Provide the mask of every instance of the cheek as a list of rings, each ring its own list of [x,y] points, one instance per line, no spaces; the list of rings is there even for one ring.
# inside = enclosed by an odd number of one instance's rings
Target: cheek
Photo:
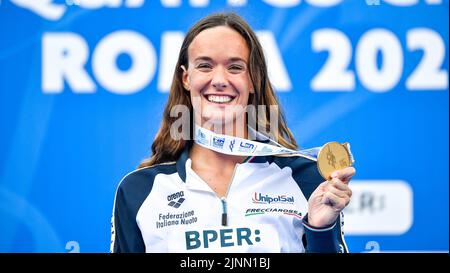
[[[235,80],[234,83],[235,83],[234,85],[238,90],[239,92],[240,100],[245,100],[245,102],[247,102],[249,97],[250,97],[251,83],[246,77],[242,77],[240,78]]]
[[[200,73],[196,71],[192,72],[189,79],[190,79],[190,83],[192,87],[196,88],[200,88],[202,87],[209,82],[209,75],[206,73]]]
[[[190,92],[191,98],[194,97],[200,97],[201,95],[201,90],[204,89],[204,84],[198,81],[199,80],[193,80],[195,81],[191,81],[191,88]]]
[[[246,105],[248,104],[249,100],[249,93],[247,90],[246,92],[242,92],[240,96],[240,104],[245,106]]]
[[[200,92],[199,91],[196,87],[191,85],[190,95],[192,99],[192,97],[198,97],[200,96]]]

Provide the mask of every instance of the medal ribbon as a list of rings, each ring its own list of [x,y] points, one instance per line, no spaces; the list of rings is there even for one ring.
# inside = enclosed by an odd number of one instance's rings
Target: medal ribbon
[[[293,154],[316,160],[319,153],[322,147],[316,147],[309,149],[305,149],[298,151],[284,147],[273,140],[263,135],[261,136],[265,138],[272,144],[259,142],[228,135],[219,134],[201,127],[196,124],[194,125],[195,135],[194,140],[198,145],[217,152],[230,155],[241,156],[258,156],[281,155],[286,155]],[[350,155],[352,162],[354,162],[352,153],[351,153],[349,143],[344,143]],[[260,136],[262,135],[249,127],[250,133],[255,133]]]

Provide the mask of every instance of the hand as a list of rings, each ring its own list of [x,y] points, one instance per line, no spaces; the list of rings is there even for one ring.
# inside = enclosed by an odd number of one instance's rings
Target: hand
[[[348,185],[349,182],[356,172],[355,168],[351,167],[346,168],[335,172],[331,175],[332,179],[324,182],[319,185],[309,198],[308,221],[309,225],[318,228],[332,225],[336,220],[343,209],[349,204],[352,193]]]

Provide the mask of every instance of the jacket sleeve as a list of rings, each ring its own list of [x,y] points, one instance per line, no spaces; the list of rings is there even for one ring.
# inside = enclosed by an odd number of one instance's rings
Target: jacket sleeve
[[[145,252],[145,246],[140,229],[139,228],[136,221],[136,217],[140,204],[134,193],[133,187],[130,187],[130,183],[127,183],[130,178],[125,177],[121,182],[117,190],[115,198],[111,225],[111,246],[110,251],[113,253],[128,253]]]
[[[341,222],[342,212],[336,222],[330,226],[318,229],[318,228],[311,227],[307,221],[308,218],[306,214],[303,219],[303,224],[305,232],[304,235],[304,240],[306,244],[305,248],[307,253],[349,253],[343,238],[342,226]]]
[[[302,240],[306,250],[306,252],[323,253],[327,253],[348,252],[345,242],[342,230],[343,224],[343,213],[341,212],[335,223],[327,227],[318,229],[310,226],[307,220],[307,214],[303,218],[304,234]],[[290,167],[292,170],[292,176],[297,183],[305,197],[308,200],[317,187],[324,181],[318,170],[316,161],[302,157],[292,157],[290,158],[279,158],[277,164],[283,167]]]

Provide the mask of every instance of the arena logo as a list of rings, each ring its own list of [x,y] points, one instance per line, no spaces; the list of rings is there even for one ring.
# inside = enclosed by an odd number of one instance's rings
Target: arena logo
[[[179,191],[181,192],[177,192],[168,196],[167,199],[169,201],[168,205],[178,209],[185,200],[184,195],[184,191]]]
[[[173,199],[177,199],[183,197],[184,197],[184,191],[179,191],[181,192],[177,192],[167,196],[167,200],[170,201],[175,200]]]

